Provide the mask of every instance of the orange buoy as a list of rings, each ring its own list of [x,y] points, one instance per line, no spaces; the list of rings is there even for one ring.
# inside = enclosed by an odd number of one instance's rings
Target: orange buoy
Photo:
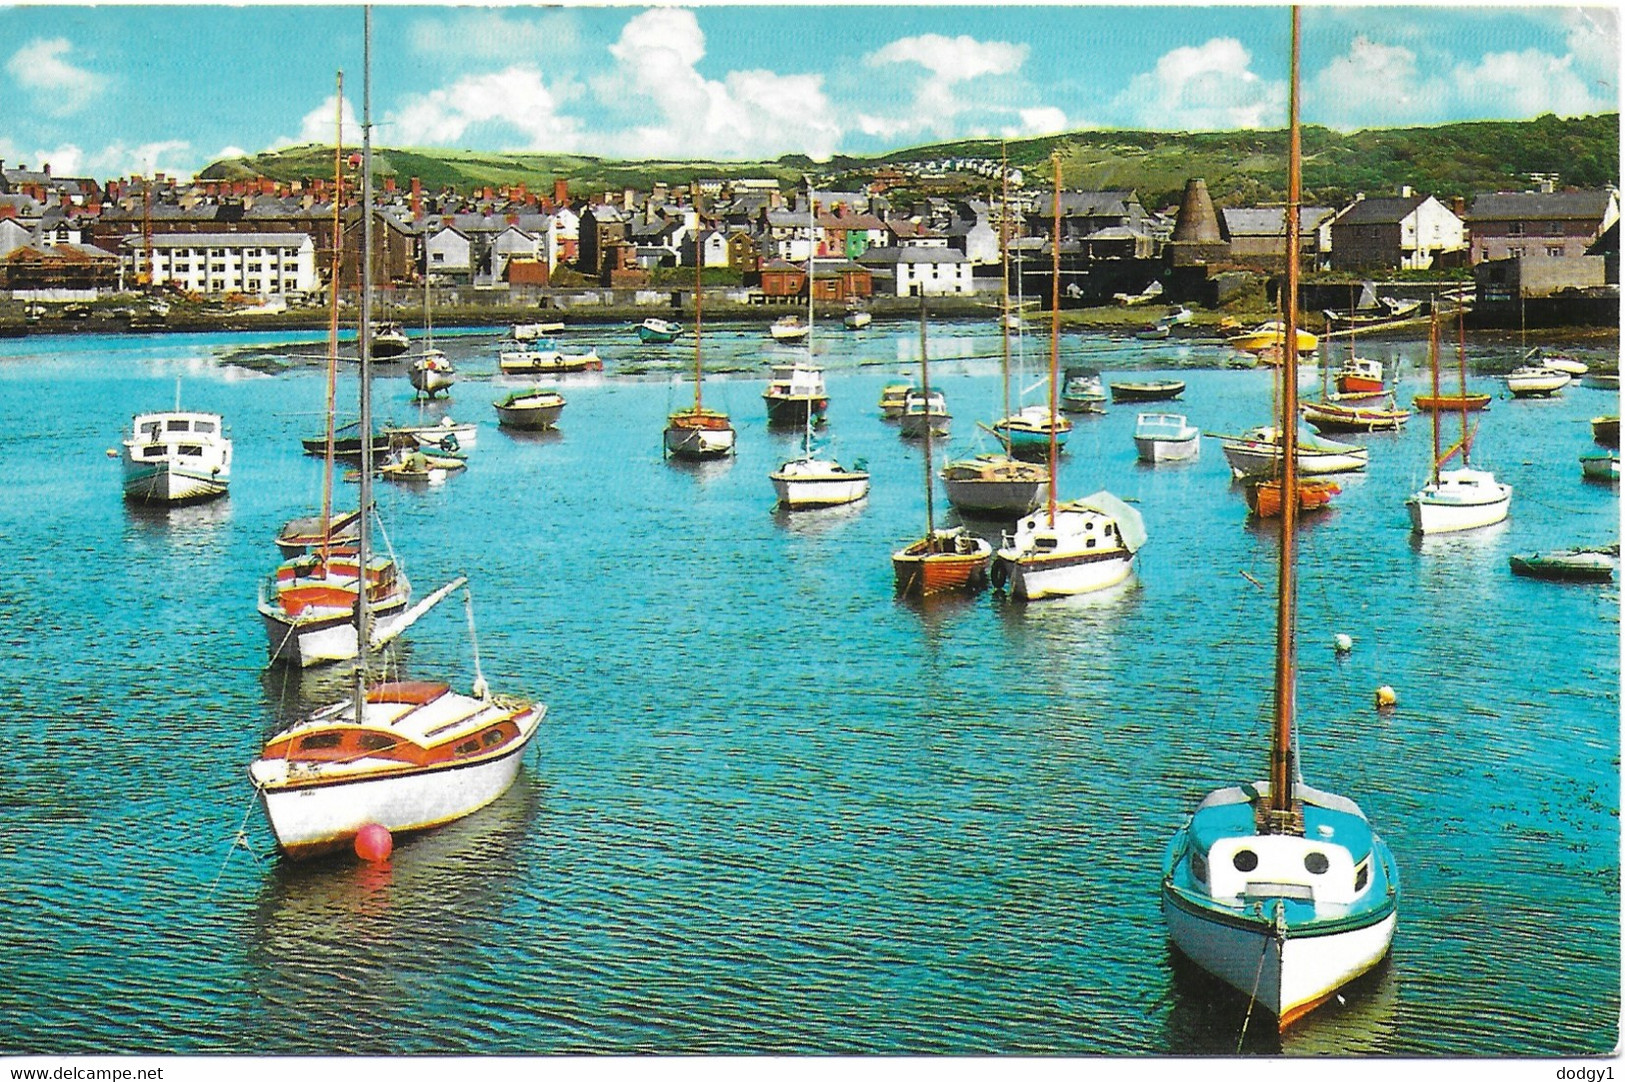
[[[392,853],[393,841],[390,831],[385,827],[376,823],[368,823],[361,827],[354,840],[354,849],[358,857],[366,861],[376,863],[387,861]]]

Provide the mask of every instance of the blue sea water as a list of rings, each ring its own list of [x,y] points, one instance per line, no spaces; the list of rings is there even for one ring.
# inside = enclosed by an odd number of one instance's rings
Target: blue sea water
[[[569,401],[556,435],[500,431],[489,403],[506,391],[489,333],[437,338],[463,370],[446,412],[481,426],[468,471],[435,488],[379,487],[388,537],[422,592],[460,572],[472,580],[480,665],[493,686],[546,701],[546,727],[513,790],[481,814],[399,845],[389,865],[280,862],[244,773],[267,731],[343,690],[344,671],[268,672],[254,600],[281,522],[319,506],[323,468],[297,442],[323,425],[321,344],[282,346],[288,335],[33,338],[0,343],[0,388],[12,422],[0,522],[8,553],[0,675],[0,1053],[730,1053],[1180,1055],[1234,1052],[1246,1007],[1172,959],[1158,910],[1159,857],[1169,837],[1205,791],[1265,775],[1274,634],[1275,526],[1252,524],[1213,439],[1196,462],[1147,468],[1134,459],[1132,405],[1078,420],[1059,471],[1063,498],[1106,488],[1140,506],[1150,537],[1133,584],[1105,595],[1022,606],[992,594],[922,606],[894,599],[888,553],[924,529],[922,450],[876,416],[881,384],[918,370],[917,327],[880,324],[819,342],[833,405],[821,441],[845,462],[867,459],[874,491],[861,505],[824,512],[776,514],[767,475],[801,440],[765,429],[765,360],[796,356],[748,326],[708,333],[706,403],[729,410],[740,433],[737,459],[695,468],[661,460],[663,416],[690,400],[691,347],[637,348],[625,327],[569,333],[598,345],[608,371],[559,381]],[[1467,536],[1413,540],[1402,501],[1426,476],[1432,436],[1424,414],[1399,433],[1365,436],[1373,461],[1301,535],[1299,718],[1307,780],[1358,800],[1396,855],[1405,887],[1391,961],[1281,1038],[1250,1029],[1250,1051],[1400,1056],[1577,1055],[1614,1049],[1620,1008],[1618,587],[1535,583],[1509,574],[1508,554],[1618,540],[1618,489],[1580,479],[1590,416],[1619,412],[1618,394],[1576,385],[1551,401],[1498,400],[1480,416],[1473,458],[1516,488],[1510,521]],[[168,407],[224,413],[237,448],[229,499],[155,515],[122,502],[116,449],[134,412]],[[1067,335],[1062,362],[1187,380],[1182,410],[1207,432],[1237,432],[1269,415],[1268,373],[1226,369],[1222,347]],[[952,453],[977,451],[976,422],[998,415],[998,337],[981,324],[931,326],[932,377],[955,413]],[[415,627],[391,659],[402,674],[469,683],[474,670],[465,615],[449,601]],[[1404,400],[1423,389],[1423,342],[1363,344],[1361,352],[1401,366]],[[377,378],[380,416],[417,417],[400,366]],[[1475,374],[1507,371],[1517,345],[1469,343]],[[1372,690],[1387,684],[1399,707],[1378,714]],[[1354,636],[1352,655],[1333,655],[1335,633]]]

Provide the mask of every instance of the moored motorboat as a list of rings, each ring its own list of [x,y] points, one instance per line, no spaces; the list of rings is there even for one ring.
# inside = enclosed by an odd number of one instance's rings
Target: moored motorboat
[[[1620,447],[1619,430],[1620,417],[1616,414],[1593,417],[1590,422],[1594,442],[1605,447],[1616,448]]]
[[[1617,450],[1585,454],[1580,456],[1582,475],[1586,480],[1618,482],[1619,478],[1619,454]]]
[[[515,391],[493,402],[500,426],[525,430],[548,430],[554,427],[566,404],[565,396],[553,388],[533,387]]]
[[[822,424],[829,405],[822,368],[802,362],[772,365],[768,384],[762,395],[767,412],[768,424],[773,427],[803,427],[810,422],[815,425]]]
[[[797,315],[787,315],[780,318],[770,325],[769,332],[774,341],[782,343],[791,343],[803,341],[807,338],[810,332],[810,326]]]
[[[1133,437],[1139,461],[1151,463],[1191,459],[1199,455],[1201,430],[1187,422],[1185,415],[1169,413],[1142,413],[1137,416]]]
[[[499,369],[504,374],[554,375],[603,370],[604,365],[595,348],[589,348],[586,353],[567,354],[561,351],[554,340],[540,337],[524,349],[506,350],[499,353]]]
[[[559,333],[565,331],[565,323],[561,321],[530,321],[516,323],[511,326],[509,336],[513,342],[527,342]]]
[[[232,442],[224,433],[223,418],[218,414],[177,410],[133,416],[130,437],[123,441],[123,493],[129,501],[172,505],[205,501],[225,495],[229,489],[232,459]]]
[[[1279,321],[1269,321],[1252,330],[1233,335],[1225,341],[1230,347],[1247,352],[1257,353],[1270,348],[1280,348],[1285,339],[1285,325]],[[1300,328],[1296,334],[1298,353],[1313,352],[1318,346],[1318,337]]]
[[[911,382],[888,382],[881,390],[878,405],[883,420],[895,420],[901,417],[908,395],[913,388]]]
[[[371,341],[374,360],[390,360],[405,354],[410,348],[410,340],[398,322],[392,321],[375,322]]]
[[[644,344],[670,344],[683,334],[682,324],[652,317],[636,325],[635,330],[640,342]]]
[[[1387,393],[1382,362],[1350,355],[1332,376],[1338,394],[1381,395]]]
[[[1505,377],[1508,389],[1514,397],[1548,397],[1559,392],[1571,382],[1573,377],[1567,373],[1539,366],[1519,366]]]
[[[1107,396],[1102,386],[1102,377],[1097,369],[1086,367],[1072,367],[1065,370],[1060,399],[1060,409],[1067,413],[1104,414]]]
[[[1167,400],[1178,398],[1185,391],[1186,385],[1185,381],[1167,380],[1139,381],[1115,382],[1109,384],[1112,400],[1116,402],[1137,402]]]
[[[847,329],[856,330],[862,329],[870,325],[873,317],[869,311],[860,307],[850,307],[843,318],[843,324]]]
[[[928,428],[932,436],[944,436],[948,434],[951,418],[944,395],[940,391],[932,390],[928,396],[918,390],[911,390],[906,397],[903,410],[899,418],[901,435],[907,438],[919,439],[924,437]]]

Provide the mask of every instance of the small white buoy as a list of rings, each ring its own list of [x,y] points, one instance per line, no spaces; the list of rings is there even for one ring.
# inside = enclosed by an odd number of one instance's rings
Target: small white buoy
[[[1379,710],[1392,708],[1396,704],[1397,698],[1395,690],[1391,686],[1383,685],[1375,691],[1375,704]]]
[[[1344,633],[1338,633],[1334,639],[1334,649],[1339,654],[1346,654],[1352,651],[1353,639],[1348,635]]]

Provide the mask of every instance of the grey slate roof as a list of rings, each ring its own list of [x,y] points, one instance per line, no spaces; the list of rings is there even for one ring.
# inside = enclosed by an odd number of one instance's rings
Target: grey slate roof
[[[1284,208],[1222,208],[1219,212],[1230,236],[1256,236],[1269,237],[1285,235],[1285,219]],[[1335,212],[1333,208],[1319,207],[1300,207],[1299,218],[1300,231],[1306,233],[1314,229]]]
[[[1430,197],[1423,195],[1415,195],[1408,197],[1384,197],[1368,198],[1357,202],[1338,220],[1337,225],[1379,224],[1398,224]]]
[[[1605,190],[1587,190],[1568,192],[1489,193],[1476,195],[1464,218],[1469,221],[1515,220],[1576,220],[1600,223],[1609,206],[1611,193]]]
[[[967,258],[963,253],[951,248],[905,247],[871,247],[858,257],[858,262],[865,267],[872,263],[878,265],[905,263],[958,264],[967,262]]]

